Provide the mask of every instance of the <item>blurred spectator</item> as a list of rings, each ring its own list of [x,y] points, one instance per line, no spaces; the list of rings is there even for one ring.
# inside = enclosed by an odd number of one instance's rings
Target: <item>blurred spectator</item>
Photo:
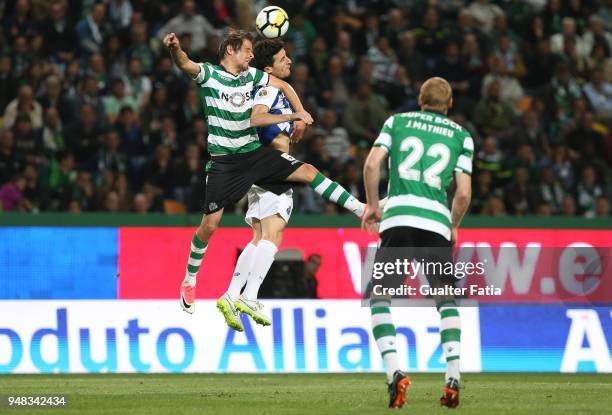
[[[293,55],[296,60],[300,60],[307,55],[312,43],[317,35],[316,30],[312,23],[301,13],[292,15],[290,27],[286,35],[287,40],[293,45]]]
[[[398,58],[398,62],[406,69],[408,77],[415,83],[415,89],[420,88],[420,83],[425,79],[426,65],[424,56],[416,47],[416,39],[414,33],[411,31],[406,31],[399,36],[399,49],[397,50]]]
[[[491,81],[487,86],[483,98],[479,101],[474,109],[473,120],[476,126],[486,135],[494,135],[500,137],[505,137],[510,133],[514,123],[514,113],[512,108],[501,99],[501,85],[500,81],[496,79]]]
[[[581,179],[578,183],[576,189],[577,200],[580,213],[587,217],[592,217],[595,215],[596,199],[604,194],[601,187],[597,182],[597,177],[595,169],[593,167],[587,166],[582,170]]]
[[[589,17],[589,25],[582,38],[586,55],[590,55],[597,44],[601,45],[609,51],[612,51],[612,34],[605,29],[603,20],[599,15],[594,14]]]
[[[515,112],[518,108],[518,105],[525,95],[522,87],[519,81],[512,73],[500,56],[496,55],[491,55],[489,59],[489,64],[490,72],[483,78],[481,94],[484,98],[488,94],[492,94],[488,87],[494,82],[499,82],[499,92],[495,91],[495,95],[499,94],[499,100]]]
[[[185,0],[183,2],[180,14],[172,18],[162,27],[157,31],[157,36],[160,40],[168,33],[174,32],[179,36],[185,33],[190,35],[192,43],[192,49],[195,51],[200,51],[206,47],[207,40],[207,36],[218,33],[212,25],[203,15],[197,13],[195,0]],[[292,25],[295,24],[292,20]]]
[[[574,198],[572,195],[566,194],[563,198],[561,208],[561,215],[566,216],[576,216],[577,210],[576,203]]]
[[[104,102],[105,112],[107,119],[110,124],[114,123],[118,114],[123,107],[128,107],[134,110],[138,109],[137,101],[132,96],[127,94],[124,81],[118,78],[111,81],[111,95],[104,98]]]
[[[133,57],[129,59],[128,68],[128,72],[123,78],[126,89],[126,94],[131,96],[138,105],[137,109],[142,110],[149,102],[152,86],[150,79],[143,74],[142,64],[139,58]]]
[[[98,152],[96,160],[96,165],[98,172],[102,172],[106,170],[110,170],[114,172],[127,172],[128,159],[127,155],[120,151],[120,138],[119,131],[115,129],[111,129],[105,134],[103,147]]]
[[[538,199],[546,203],[550,206],[552,212],[557,213],[560,211],[563,201],[564,193],[562,185],[555,176],[551,167],[545,167],[541,173],[541,183],[539,187],[539,195]]]
[[[493,29],[493,25],[495,17],[504,14],[503,10],[498,6],[494,4],[490,4],[488,0],[476,0],[471,3],[467,9],[467,10],[476,20],[481,28],[485,33],[489,33]]]
[[[116,213],[121,211],[120,200],[119,196],[116,191],[109,191],[104,198],[103,206],[103,210],[110,213]]]
[[[380,36],[372,47],[369,48],[366,56],[371,61],[374,66],[373,78],[377,82],[384,82],[389,83],[393,82],[397,65],[397,57],[393,48],[392,48],[388,38],[383,36]]]
[[[0,185],[6,183],[10,180],[20,171],[23,164],[22,159],[15,149],[15,144],[13,132],[10,130],[6,129],[4,130],[0,130]]]
[[[595,212],[594,216],[599,217],[606,217],[610,216],[610,203],[608,199],[604,196],[600,196],[596,198]]]
[[[26,182],[24,177],[21,175],[17,175],[10,181],[1,186],[0,187],[0,212],[9,212],[19,210],[21,210],[21,206],[23,201],[23,193],[25,189]]]
[[[28,85],[24,85],[19,88],[18,97],[11,101],[6,108],[3,119],[4,119],[4,126],[10,128],[15,124],[17,117],[21,114],[26,115],[30,121],[34,129],[41,128],[43,121],[43,113],[42,106],[34,98],[32,88]]]
[[[560,54],[564,51],[564,44],[567,40],[571,40],[575,42],[576,52],[580,57],[586,57],[589,51],[586,49],[583,39],[577,34],[575,18],[570,17],[564,17],[562,20],[562,31],[551,36],[550,40],[551,46],[551,50],[553,53]]]
[[[537,190],[529,183],[529,173],[527,169],[522,166],[515,171],[514,181],[505,188],[507,210],[510,214],[517,215],[523,215],[535,213],[538,202]]]
[[[43,175],[47,180],[49,196],[48,208],[53,211],[62,210],[66,210],[71,199],[77,174],[75,170],[75,161],[73,156],[69,151],[65,151],[58,154],[57,160],[53,159],[45,170]]]
[[[476,175],[476,182],[473,190],[472,197],[470,205],[470,212],[473,214],[477,214],[481,213],[488,198],[494,192],[492,176],[491,172],[488,170],[479,170]]]
[[[44,21],[41,28],[41,32],[43,36],[45,53],[57,61],[66,62],[72,59],[75,53],[75,48],[74,39],[76,36],[74,25],[69,19],[66,12],[67,3],[60,1],[56,1],[51,3],[49,11],[49,18]]]
[[[316,129],[316,134],[322,135],[324,138],[326,151],[335,163],[344,163],[349,157],[349,149],[350,143],[347,130],[343,127],[337,125],[337,116],[334,110],[330,109],[325,110],[321,119],[321,127]]]
[[[321,264],[321,256],[318,254],[311,254],[304,263],[304,271],[302,279],[296,282],[295,293],[295,298],[317,299],[317,287],[318,286],[316,276]]]
[[[34,130],[30,119],[27,114],[22,114],[17,117],[13,130],[15,141],[15,147],[17,152],[22,156],[31,161],[38,158],[42,149],[39,132]]]
[[[95,3],[92,8],[89,14],[77,24],[76,29],[81,49],[87,53],[99,53],[103,51],[105,37],[109,35],[112,29],[106,20],[107,16],[106,5],[103,3]]]
[[[96,207],[95,186],[93,182],[91,173],[86,170],[80,170],[77,174],[76,183],[72,193],[73,201],[77,201],[78,203],[79,210],[88,211],[93,211]]]
[[[486,201],[481,213],[482,215],[491,216],[506,216],[506,211],[503,199],[499,196],[495,195],[491,195]]]
[[[344,126],[349,132],[351,141],[355,143],[361,140],[369,142],[373,142],[376,138],[380,129],[388,115],[387,105],[384,100],[372,93],[370,84],[357,80],[356,92],[346,108],[344,115]]]
[[[587,98],[592,109],[597,115],[608,118],[612,117],[612,83],[605,81],[603,70],[600,68],[595,68],[591,73],[591,81],[584,85],[583,89],[584,93]]]
[[[310,72],[313,76],[323,78],[326,76],[325,71],[328,66],[328,60],[330,57],[328,52],[328,48],[326,40],[323,37],[319,36],[313,40],[311,45],[304,60],[308,66]],[[340,60],[340,66],[344,71],[344,61]]]
[[[45,153],[53,157],[57,152],[65,150],[66,146],[66,141],[63,127],[59,113],[55,107],[49,107],[45,113],[45,121],[42,132],[42,143]]]
[[[143,193],[137,193],[134,197],[132,205],[132,209],[135,213],[144,214],[149,213],[151,203],[147,196]]]
[[[102,131],[96,122],[94,108],[89,104],[85,104],[80,107],[79,116],[68,129],[67,134],[68,147],[72,149],[77,163],[83,164],[91,161],[98,149],[101,142]]]

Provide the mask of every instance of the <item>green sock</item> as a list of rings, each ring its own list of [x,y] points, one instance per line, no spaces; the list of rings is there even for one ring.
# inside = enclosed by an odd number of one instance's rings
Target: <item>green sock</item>
[[[326,200],[330,201],[343,207],[360,217],[362,216],[365,210],[365,204],[361,202],[349,193],[338,183],[329,179],[319,172],[318,172],[314,180],[309,184],[312,189]]]
[[[198,238],[197,234],[194,234],[191,244],[190,253],[187,266],[185,277],[183,283],[187,285],[195,285],[196,281],[196,277],[205,253],[207,249],[208,244],[202,241]]]

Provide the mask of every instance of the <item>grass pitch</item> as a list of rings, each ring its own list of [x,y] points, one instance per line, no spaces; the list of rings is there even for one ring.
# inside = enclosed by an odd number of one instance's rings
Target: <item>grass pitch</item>
[[[1,414],[32,414],[49,412],[55,414],[181,414],[243,415],[260,414],[307,414],[312,415],[335,414],[389,414],[384,374],[354,374],[226,375],[193,374],[163,375],[149,374],[145,375],[0,375]],[[612,376],[585,374],[471,374],[463,374],[460,407],[453,411],[459,414],[595,414],[609,413],[612,402]],[[448,413],[449,409],[438,406],[443,380],[443,374],[411,374],[412,385],[408,393],[407,404],[401,411],[407,414],[425,414]],[[9,408],[6,404],[6,395],[66,395],[70,401],[64,408]]]

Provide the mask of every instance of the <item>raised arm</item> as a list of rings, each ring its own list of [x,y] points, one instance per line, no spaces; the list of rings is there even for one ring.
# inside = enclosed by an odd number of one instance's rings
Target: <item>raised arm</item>
[[[303,106],[297,94],[290,84],[272,75],[270,75],[268,84],[281,90],[288,100],[291,105],[297,113],[303,113],[305,118],[300,118],[308,125],[312,124],[313,120],[312,116],[307,112],[305,111]]]
[[[193,78],[197,77],[201,70],[200,65],[190,60],[186,53],[181,48],[179,40],[175,33],[168,33],[163,40],[164,45],[169,49],[172,58],[176,66],[184,73]]]

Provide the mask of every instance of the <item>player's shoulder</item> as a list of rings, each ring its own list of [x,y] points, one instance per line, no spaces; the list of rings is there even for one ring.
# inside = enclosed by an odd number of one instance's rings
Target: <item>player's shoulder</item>
[[[260,87],[256,90],[255,94],[255,98],[258,99],[273,99],[278,95],[280,91],[278,88],[269,85],[267,86]]]

